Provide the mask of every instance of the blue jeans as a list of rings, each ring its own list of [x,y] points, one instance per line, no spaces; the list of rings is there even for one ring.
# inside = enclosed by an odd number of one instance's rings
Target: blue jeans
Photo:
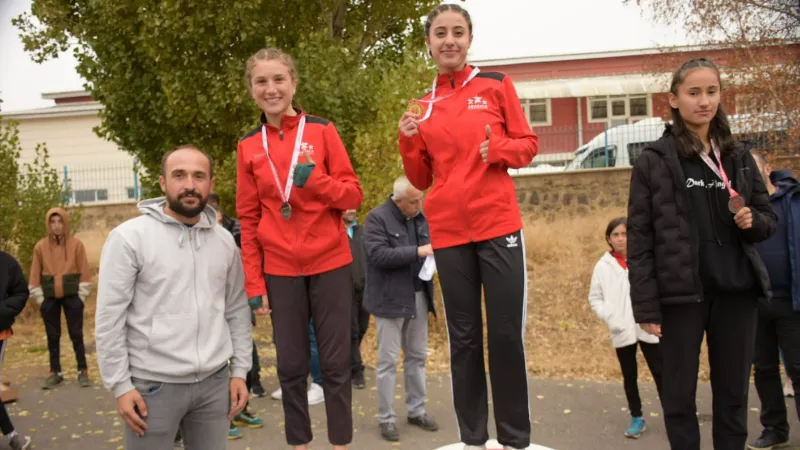
[[[309,323],[310,352],[311,356],[310,361],[310,371],[313,382],[321,386],[322,386],[323,382],[317,342],[313,324],[313,320]]]

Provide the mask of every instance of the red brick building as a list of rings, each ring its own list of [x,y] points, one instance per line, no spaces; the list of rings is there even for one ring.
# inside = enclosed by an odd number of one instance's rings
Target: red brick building
[[[669,117],[668,92],[671,75],[669,71],[659,72],[657,67],[663,67],[666,61],[683,61],[701,56],[709,58],[724,70],[731,55],[728,50],[701,50],[697,48],[685,47],[666,52],[662,49],[635,50],[477,61],[473,63],[485,70],[497,70],[507,73],[512,77],[530,124],[540,137],[540,154],[570,153],[608,128],[623,124],[629,124],[648,117]],[[749,113],[747,98],[737,98],[734,87],[722,86],[726,90],[723,103],[728,114]],[[800,44],[792,44],[790,48],[800,56]],[[549,158],[536,158],[543,161]]]

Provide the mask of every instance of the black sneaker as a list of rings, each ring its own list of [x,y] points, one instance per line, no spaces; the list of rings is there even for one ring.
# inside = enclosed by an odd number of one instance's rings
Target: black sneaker
[[[82,387],[90,387],[91,385],[91,381],[86,370],[83,370],[79,372],[78,379],[79,385]]]
[[[426,414],[422,414],[424,415],[413,418],[408,416],[408,423],[412,425],[416,426],[426,431],[434,432],[439,430],[438,425],[433,418]]]
[[[358,372],[352,375],[352,384],[353,388],[358,389],[365,389],[366,385],[365,376],[363,370],[362,372]]]
[[[400,440],[399,432],[396,427],[395,423],[380,423],[380,428],[381,436],[386,440],[392,442],[396,442]]]
[[[771,450],[786,447],[789,445],[788,438],[784,438],[780,436],[773,430],[765,429],[759,438],[747,445],[748,449],[753,450]]]
[[[12,450],[28,450],[31,446],[31,438],[28,436],[15,435],[14,438],[10,439],[9,444]]]
[[[53,389],[60,385],[64,380],[63,376],[56,373],[52,373],[42,382],[42,389],[48,390]]]

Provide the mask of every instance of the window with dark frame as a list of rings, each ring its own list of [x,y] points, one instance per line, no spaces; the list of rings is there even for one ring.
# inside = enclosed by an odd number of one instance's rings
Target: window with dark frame
[[[549,103],[548,99],[521,99],[520,102],[531,126],[545,126],[549,125]]]
[[[644,118],[649,117],[648,98],[648,94],[641,94],[637,95],[625,95],[603,96],[589,97],[589,122],[600,123],[604,122],[610,127],[625,124],[633,123]]]

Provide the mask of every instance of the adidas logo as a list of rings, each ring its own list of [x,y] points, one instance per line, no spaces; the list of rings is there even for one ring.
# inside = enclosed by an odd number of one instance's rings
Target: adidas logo
[[[506,238],[507,244],[507,248],[513,248],[518,247],[518,239],[515,235],[511,235],[507,237]]]
[[[480,110],[489,108],[487,101],[478,96],[468,99],[468,110]]]

